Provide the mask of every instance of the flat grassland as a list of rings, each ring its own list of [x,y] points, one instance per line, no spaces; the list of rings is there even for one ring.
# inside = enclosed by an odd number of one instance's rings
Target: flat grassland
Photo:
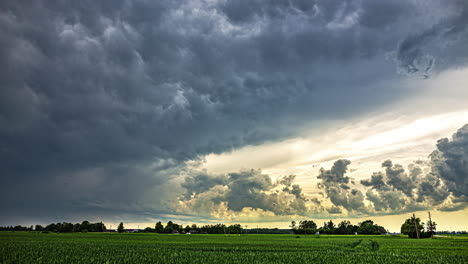
[[[0,263],[190,263],[194,264],[227,263],[367,263],[468,263],[468,237],[445,237],[418,240],[401,237],[383,236],[335,236],[257,235],[167,235],[137,233],[131,234],[101,233],[72,233],[68,234],[28,232],[0,232]]]

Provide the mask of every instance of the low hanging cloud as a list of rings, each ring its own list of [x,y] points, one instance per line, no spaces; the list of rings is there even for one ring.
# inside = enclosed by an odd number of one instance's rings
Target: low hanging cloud
[[[208,216],[213,213],[213,210],[219,208],[221,204],[234,213],[243,211],[245,209],[252,209],[272,212],[276,215],[307,215],[308,210],[305,197],[299,185],[293,184],[295,175],[282,177],[275,182],[273,182],[270,176],[261,172],[260,170],[249,170],[218,176],[197,175],[187,177],[182,185],[187,191],[182,201],[190,210],[203,213]],[[207,203],[214,206],[206,208]]]

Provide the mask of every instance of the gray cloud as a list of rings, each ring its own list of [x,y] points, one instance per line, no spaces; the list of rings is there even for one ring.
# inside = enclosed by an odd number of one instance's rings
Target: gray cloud
[[[205,173],[190,177],[185,178],[185,182],[180,185],[186,189],[185,199],[190,199],[198,194],[202,193],[212,188],[217,185],[226,185],[228,181],[228,177],[224,175],[216,176],[211,176]]]
[[[361,191],[355,189],[351,189],[348,185],[350,178],[345,175],[347,171],[347,167],[351,162],[348,160],[341,159],[334,162],[333,167],[329,170],[321,169],[320,174],[316,177],[322,181],[318,185],[319,188],[324,189],[327,196],[335,207],[341,206],[350,212],[365,212],[367,211],[366,207],[364,203],[364,196]]]
[[[468,5],[466,1],[447,1],[442,3],[445,7],[453,10],[453,15],[447,17],[435,18],[436,23],[428,28],[409,36],[400,43],[397,52],[397,60],[401,71],[407,74],[418,74],[427,77],[435,65],[436,61],[436,56],[439,57],[443,52],[444,56],[439,62],[442,69],[447,67],[447,64],[451,66],[455,63],[462,65],[467,65],[466,57],[468,52],[464,46],[468,39]]]
[[[413,190],[416,186],[416,183],[406,174],[404,169],[402,165],[397,164],[393,165],[391,160],[387,160],[382,163],[382,165],[385,169],[386,174],[387,178],[387,184],[391,186],[396,189],[401,191],[408,196],[412,196]]]
[[[225,203],[226,208],[234,212],[239,212],[246,208],[259,209],[272,212],[278,215],[288,215],[297,214],[304,215],[308,210],[305,197],[300,186],[293,183],[295,175],[280,177],[274,185],[269,175],[264,174],[259,170],[251,170],[249,171],[243,171],[220,176],[189,176],[182,185],[187,191],[186,195],[184,200],[192,210],[198,211],[201,209],[208,209],[203,212],[210,213],[215,209],[215,204]],[[194,189],[203,190],[192,196]],[[205,208],[206,204],[214,205],[209,208]]]
[[[450,192],[461,201],[467,201],[468,193],[468,124],[461,128],[455,133],[452,136],[452,141],[446,138],[440,139],[437,143],[437,150],[430,155],[434,173],[436,174],[435,177],[439,177]]]
[[[401,78],[394,75],[394,65],[385,59],[385,54],[399,49],[397,57],[402,64],[411,64],[416,50],[423,50],[440,62],[445,53],[436,52],[442,38],[429,37],[431,45],[416,41],[404,40],[441,25],[419,22],[434,18],[454,26],[448,31],[437,31],[436,35],[449,37],[452,53],[458,52],[460,60],[466,59],[466,51],[460,45],[466,36],[466,11],[443,9],[430,17],[422,11],[408,16],[408,10],[421,10],[417,4],[405,1],[387,3],[371,1],[292,1],[288,2],[242,1],[199,2],[195,1],[83,1],[68,3],[49,1],[5,1],[0,3],[0,60],[4,66],[0,75],[0,151],[2,186],[0,190],[3,202],[0,209],[11,217],[34,208],[42,208],[42,214],[76,214],[107,206],[118,207],[124,212],[137,215],[139,211],[155,216],[172,211],[181,184],[172,182],[187,169],[186,162],[201,159],[205,154],[225,152],[245,145],[256,144],[293,135],[306,123],[355,115],[402,97],[398,85],[389,85]],[[296,208],[301,208],[301,188],[290,185],[288,193],[296,196]],[[205,191],[194,186],[189,197]],[[240,202],[231,197],[233,208],[241,208]],[[446,68],[459,65],[458,59],[453,64],[447,63]],[[158,190],[160,197],[153,197],[154,190]],[[451,61],[454,55],[450,53],[447,58]],[[348,188],[347,182],[339,188]]]
[[[408,166],[409,170],[409,174],[406,173],[404,168],[400,165],[394,165],[389,159],[383,162],[381,167],[385,168],[385,173],[379,172],[373,174],[369,180],[362,180],[361,184],[367,187],[371,187],[366,194],[367,199],[372,202],[376,211],[400,212],[430,207],[443,211],[454,211],[466,208],[468,192],[467,182],[468,168],[466,165],[468,162],[468,125],[465,125],[452,135],[452,141],[446,138],[440,139],[437,143],[437,149],[429,155],[430,160],[428,162],[418,161]],[[420,166],[429,166],[430,172],[424,173]]]

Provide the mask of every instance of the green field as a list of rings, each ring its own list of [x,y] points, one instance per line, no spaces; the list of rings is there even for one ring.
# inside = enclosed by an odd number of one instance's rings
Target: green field
[[[382,236],[326,236],[266,235],[175,235],[96,233],[72,233],[68,234],[28,232],[0,232],[0,263],[194,263],[310,263],[468,263],[468,237],[425,239],[417,240],[400,237]]]

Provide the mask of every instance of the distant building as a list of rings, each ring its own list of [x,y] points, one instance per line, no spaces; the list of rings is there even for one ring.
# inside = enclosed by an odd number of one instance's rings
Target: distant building
[[[128,233],[136,233],[142,231],[139,229],[125,229],[124,231]]]

